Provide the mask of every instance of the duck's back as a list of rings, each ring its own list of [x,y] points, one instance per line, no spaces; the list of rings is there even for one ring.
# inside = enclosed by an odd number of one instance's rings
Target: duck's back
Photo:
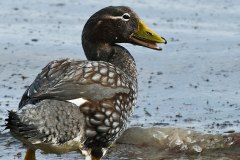
[[[46,66],[29,87],[24,94],[20,103],[18,113],[10,112],[9,121],[8,126],[15,137],[24,141],[29,144],[33,144],[33,147],[39,147],[43,150],[42,145],[46,148],[45,144],[53,145],[51,144],[61,145],[65,146],[66,151],[60,147],[56,147],[55,151],[52,147],[50,152],[62,153],[71,150],[76,150],[76,144],[73,148],[66,147],[67,144],[72,145],[78,143],[78,147],[87,148],[94,148],[99,149],[106,148],[115,141],[118,136],[123,132],[126,127],[127,118],[131,115],[136,97],[136,82],[133,81],[117,67],[110,63],[99,61],[77,61],[66,59],[51,62]]]

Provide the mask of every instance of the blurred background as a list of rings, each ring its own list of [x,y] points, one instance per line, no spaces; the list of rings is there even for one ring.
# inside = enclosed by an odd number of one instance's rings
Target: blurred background
[[[136,126],[147,127],[155,126],[180,128],[190,128],[205,133],[217,134],[232,133],[240,133],[240,115],[240,1],[222,0],[161,0],[149,1],[145,0],[119,1],[107,0],[103,1],[91,0],[87,1],[79,0],[36,0],[32,1],[28,0],[9,1],[0,1],[0,125],[5,124],[4,120],[7,116],[7,110],[17,109],[21,97],[26,88],[46,64],[50,61],[61,58],[86,59],[81,44],[81,34],[84,24],[91,15],[102,8],[111,5],[125,5],[131,7],[151,29],[155,31],[168,40],[168,45],[162,45],[163,51],[157,51],[127,44],[121,44],[130,51],[136,61],[139,74],[139,97],[135,112],[129,123],[130,127]],[[24,149],[20,143],[12,139],[7,130],[3,131],[4,127],[0,127],[1,131],[0,136],[0,159],[22,159],[21,154],[24,154]],[[69,159],[68,155],[57,157],[51,154],[50,159]],[[74,159],[80,155],[76,154],[70,157]]]

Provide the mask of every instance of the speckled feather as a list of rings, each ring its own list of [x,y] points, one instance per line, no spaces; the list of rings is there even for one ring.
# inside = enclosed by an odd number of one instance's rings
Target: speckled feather
[[[32,149],[40,149],[46,152],[53,153],[63,153],[75,150],[79,151],[92,159],[101,159],[104,155],[108,147],[116,141],[126,128],[127,120],[132,113],[136,104],[137,92],[137,74],[135,61],[129,52],[123,47],[116,44],[122,42],[136,44],[129,40],[129,36],[138,30],[138,16],[129,7],[121,6],[115,7],[111,6],[103,9],[93,15],[87,22],[84,27],[82,37],[82,42],[84,51],[88,60],[75,60],[65,59],[53,61],[43,68],[34,81],[25,92],[19,104],[19,112],[10,111],[7,121],[7,125],[14,137],[20,140]],[[132,19],[127,22],[120,17],[127,12]]]
[[[132,114],[135,103],[136,95],[136,83],[133,81],[117,67],[108,62],[85,61],[65,59],[61,60],[50,62],[42,71],[26,91],[19,105],[20,112],[18,114],[19,120],[23,126],[31,126],[29,130],[25,127],[26,131],[18,132],[32,143],[41,142],[55,144],[65,143],[75,138],[83,131],[80,143],[89,148],[93,147],[106,148],[115,141],[117,137],[122,134],[126,127],[127,118]],[[66,101],[77,98],[85,98],[87,101],[79,106]],[[64,119],[69,120],[68,123],[66,120],[63,124]],[[85,120],[79,123],[80,119]],[[79,127],[84,126],[84,130]],[[71,115],[64,116],[68,113]],[[31,134],[27,133],[31,130]]]
[[[106,62],[80,61],[65,59],[61,60],[55,61],[49,63],[42,71],[35,80],[26,91],[20,103],[19,108],[20,109],[26,104],[30,102],[36,101],[47,98],[50,99],[67,100],[79,98],[83,98],[93,100],[99,100],[112,97],[117,93],[129,93],[129,89],[132,85],[137,86],[130,79],[127,75],[122,72],[119,68],[111,64]]]
[[[15,120],[14,122],[12,119],[12,125],[16,126],[17,130],[12,130],[15,135],[20,135],[27,139],[32,143],[36,144],[44,142],[45,143],[50,143],[55,144],[59,143],[61,144],[73,139],[77,137],[81,130],[83,133],[84,127],[84,117],[79,108],[79,107],[69,102],[54,100],[45,99],[34,105],[32,104],[25,105],[20,111],[21,112],[16,113],[12,111],[10,113],[11,118]]]

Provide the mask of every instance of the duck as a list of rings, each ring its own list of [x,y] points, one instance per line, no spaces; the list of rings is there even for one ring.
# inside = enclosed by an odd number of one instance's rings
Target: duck
[[[23,143],[26,148],[25,160],[36,160],[35,151],[39,149],[45,153],[64,154],[72,151],[76,151],[83,155],[88,160],[99,160],[103,158],[109,149],[123,133],[127,127],[127,121],[132,114],[136,104],[138,89],[136,64],[134,58],[127,49],[120,45],[122,43],[128,43],[156,50],[163,50],[156,44],[161,43],[166,44],[167,41],[148,27],[129,6],[108,6],[94,13],[87,21],[82,32],[82,44],[87,60],[61,59],[48,63],[36,77],[32,84],[25,91],[19,104],[17,111],[9,111],[6,121],[6,128],[10,130],[11,135]]]

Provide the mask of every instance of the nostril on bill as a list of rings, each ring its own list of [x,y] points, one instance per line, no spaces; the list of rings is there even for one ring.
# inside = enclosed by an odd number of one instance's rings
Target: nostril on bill
[[[147,34],[151,36],[152,36],[154,35],[150,32],[146,31]]]

